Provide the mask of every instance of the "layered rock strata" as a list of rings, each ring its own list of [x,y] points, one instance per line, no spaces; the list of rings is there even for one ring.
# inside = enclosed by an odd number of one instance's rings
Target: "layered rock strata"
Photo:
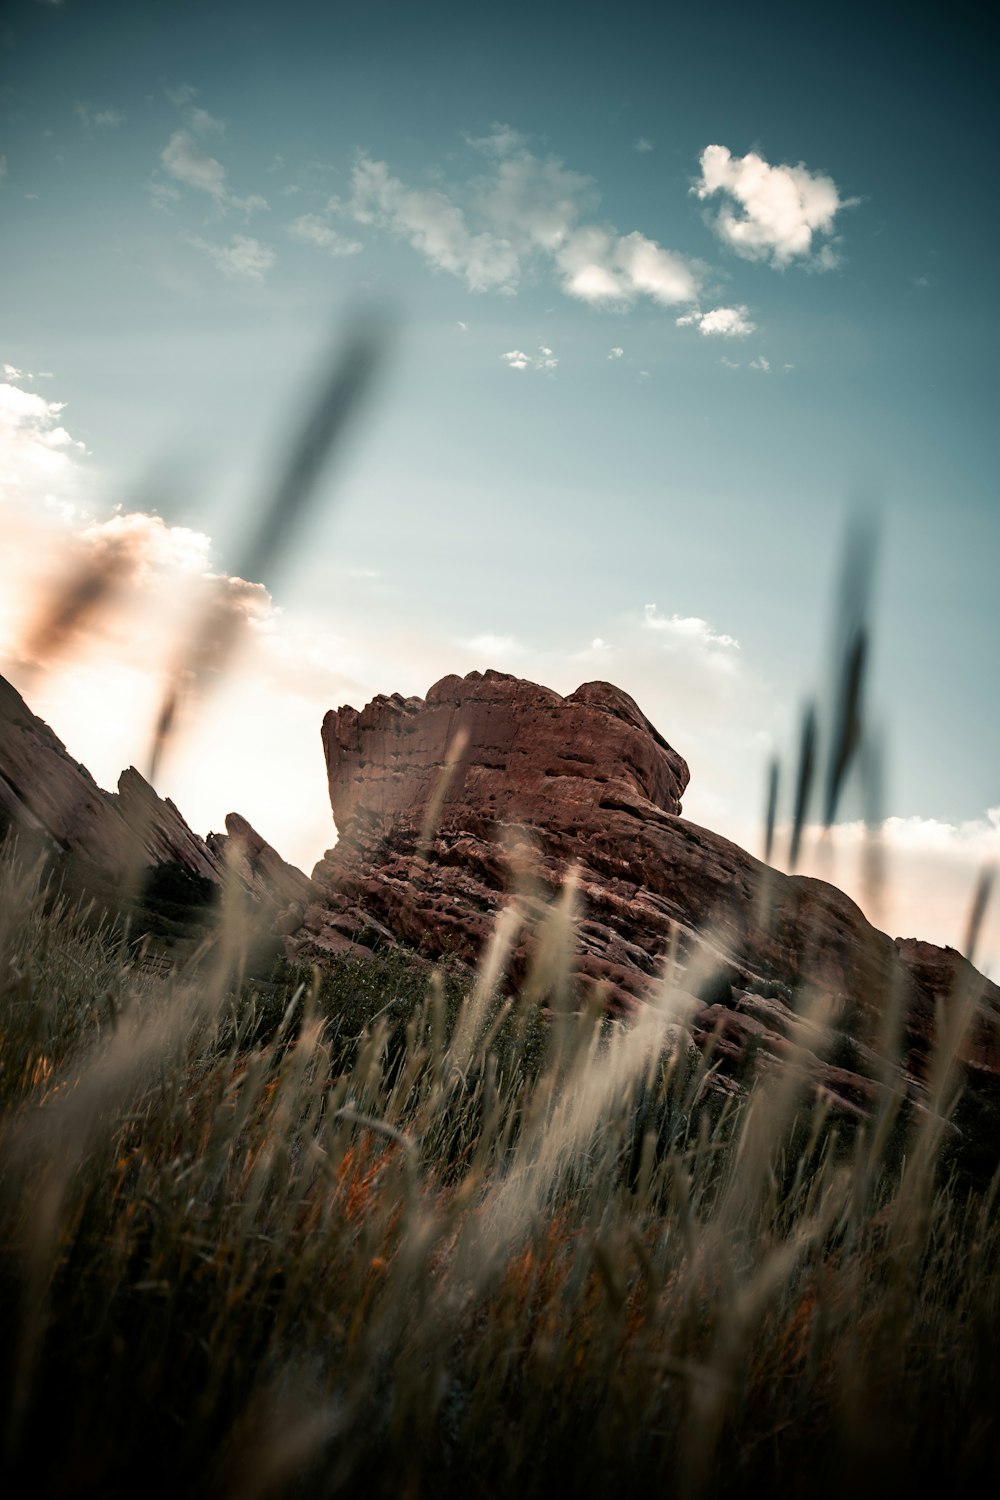
[[[338,841],[313,872],[324,899],[309,906],[291,949],[302,958],[404,943],[435,959],[451,954],[475,964],[499,915],[517,894],[526,919],[513,958],[513,980],[523,977],[532,955],[536,922],[571,870],[577,871],[581,907],[573,969],[578,988],[599,988],[611,1010],[625,1013],[649,998],[673,949],[682,986],[692,987],[694,1037],[736,1065],[749,1044],[763,1058],[787,1054],[797,1012],[821,995],[837,1033],[834,1056],[816,1064],[818,1081],[846,1108],[867,1109],[882,1069],[875,1051],[886,1008],[896,994],[904,1014],[902,1075],[915,1096],[921,1091],[943,977],[965,962],[950,951],[890,938],[874,929],[849,897],[825,882],[771,870],[736,845],[680,816],[689,768],[626,693],[606,682],[587,683],[569,696],[493,671],[445,677],[425,697],[378,697],[360,711],[347,707],[326,714],[322,734]],[[970,1072],[986,1082],[1000,1078],[1000,990],[979,977],[980,1005],[963,1053]]]

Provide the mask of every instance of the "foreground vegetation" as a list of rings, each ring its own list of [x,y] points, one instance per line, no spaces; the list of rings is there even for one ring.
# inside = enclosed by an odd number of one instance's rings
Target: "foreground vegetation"
[[[573,891],[554,909],[523,995],[505,995],[506,918],[476,978],[428,973],[396,959],[247,978],[245,924],[233,898],[188,964],[167,977],[144,971],[128,933],[102,926],[7,853],[0,867],[0,1383],[3,1393],[3,1478],[47,1496],[509,1495],[638,1493],[652,1484],[682,1497],[773,1490],[793,1495],[901,1493],[919,1480],[956,1488],[987,1480],[1000,1458],[993,1394],[1000,1386],[1000,1272],[993,1186],[960,1187],[940,1157],[955,1086],[949,1056],[938,1057],[929,1112],[904,1121],[897,1100],[849,1140],[804,1090],[794,1059],[745,1096],[730,1093],[684,1036],[684,997],[666,974],[660,1006],[626,1029],[574,1008],[565,986]]]

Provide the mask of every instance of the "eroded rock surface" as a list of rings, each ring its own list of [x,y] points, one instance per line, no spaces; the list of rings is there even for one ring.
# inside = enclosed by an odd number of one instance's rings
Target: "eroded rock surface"
[[[571,869],[577,870],[582,908],[574,976],[581,987],[600,986],[612,1010],[628,1011],[648,997],[674,943],[681,980],[698,1002],[692,1022],[695,1038],[736,1063],[750,1038],[761,1057],[781,1056],[810,994],[823,994],[840,1037],[834,1057],[816,1061],[817,1079],[847,1109],[866,1110],[877,1088],[875,1044],[889,995],[897,986],[905,1012],[903,1072],[910,1090],[919,1095],[933,1030],[934,1004],[955,964],[945,949],[892,939],[874,929],[847,895],[825,882],[770,870],[741,848],[679,816],[689,768],[625,692],[605,682],[587,683],[566,698],[548,689],[493,671],[443,678],[422,698],[378,697],[360,711],[348,707],[326,714],[322,730],[338,842],[312,874],[324,897],[310,906],[291,946],[300,958],[404,943],[435,959],[450,954],[475,964],[500,912],[518,891],[526,919],[514,959],[514,980],[522,976],[532,954],[534,924]],[[1000,989],[977,977],[982,987],[978,1023],[966,1045],[966,1060],[982,1077],[1000,1077]]]
[[[285,861],[269,843],[241,815],[232,813],[225,818],[226,834],[209,833],[206,842],[211,853],[221,861],[230,860],[236,873],[251,893],[262,903],[276,908],[280,914],[282,929],[291,931],[300,924],[305,908],[317,899],[319,893],[313,882],[296,867]]]

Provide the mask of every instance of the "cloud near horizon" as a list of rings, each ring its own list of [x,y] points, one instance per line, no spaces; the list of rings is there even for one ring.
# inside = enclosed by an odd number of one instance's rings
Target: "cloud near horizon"
[[[831,269],[839,262],[833,235],[834,221],[841,208],[852,206],[856,200],[842,198],[833,179],[822,173],[809,171],[804,164],[775,166],[753,151],[739,159],[722,145],[708,145],[700,155],[701,176],[691,190],[703,201],[721,194],[725,201],[711,222],[720,240],[746,259],[767,261],[781,269],[797,260],[816,269]],[[823,237],[826,241],[816,249],[816,239]]]
[[[509,126],[498,126],[487,136],[466,143],[488,159],[488,169],[453,187],[413,188],[394,175],[387,164],[362,153],[353,168],[351,197],[342,209],[357,222],[386,230],[414,247],[433,266],[463,280],[471,291],[514,293],[532,266],[545,263],[556,273],[565,294],[594,305],[625,308],[644,296],[663,305],[687,304],[697,298],[704,267],[698,262],[662,246],[638,231],[625,233],[591,218],[600,200],[593,180],[566,167],[558,157],[535,155]]]

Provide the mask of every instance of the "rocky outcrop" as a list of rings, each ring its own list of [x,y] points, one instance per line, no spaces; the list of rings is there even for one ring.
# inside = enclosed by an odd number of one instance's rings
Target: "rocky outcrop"
[[[536,922],[571,870],[577,870],[582,907],[574,968],[578,988],[599,988],[612,1011],[628,1012],[649,996],[673,948],[682,984],[692,989],[694,1037],[735,1064],[749,1042],[765,1059],[786,1053],[798,1013],[815,993],[824,996],[839,1036],[835,1058],[817,1065],[817,1079],[847,1108],[867,1108],[879,1069],[873,1049],[892,990],[900,992],[906,1017],[903,1068],[908,1087],[918,1094],[933,1031],[934,1006],[951,960],[930,945],[895,942],[872,927],[849,897],[823,881],[782,875],[727,840],[680,817],[689,768],[626,694],[609,683],[588,683],[567,697],[498,672],[445,677],[422,698],[378,697],[360,712],[348,707],[327,714],[323,725],[331,803],[340,839],[313,872],[324,899],[310,906],[291,946],[302,957],[404,943],[436,959],[448,953],[475,964],[501,910],[518,894],[525,920],[513,963],[515,981],[531,960]],[[991,1076],[1000,1076],[1000,990],[978,977],[982,990],[978,1026],[966,1045],[967,1061]]]
[[[129,882],[147,870],[174,867],[217,886],[223,879],[227,852],[232,855],[236,872],[249,894],[269,909],[271,915],[284,913],[284,927],[294,927],[316,892],[306,875],[284,861],[237,813],[226,817],[227,835],[210,835],[206,841],[192,831],[171,799],[162,799],[134,767],[121,773],[116,793],[103,792],[85,767],[73,760],[52,730],[34,715],[10,683],[0,677],[0,828],[9,827],[43,840],[54,853],[66,855],[115,882]]]
[[[57,850],[71,854],[118,880],[134,869],[174,862],[193,874],[214,881],[220,880],[222,867],[206,845],[188,826],[172,802],[160,798],[134,767],[122,772],[116,795],[101,790],[85,767],[71,758],[62,742],[42,720],[36,717],[10,683],[0,677],[0,801],[6,824],[46,836]]]
[[[279,917],[280,930],[291,932],[300,925],[306,907],[317,900],[319,893],[312,881],[294,866],[285,861],[243,817],[231,813],[225,817],[226,834],[208,833],[206,843],[211,853],[222,862],[228,861],[248,890],[264,905],[275,909]]]

